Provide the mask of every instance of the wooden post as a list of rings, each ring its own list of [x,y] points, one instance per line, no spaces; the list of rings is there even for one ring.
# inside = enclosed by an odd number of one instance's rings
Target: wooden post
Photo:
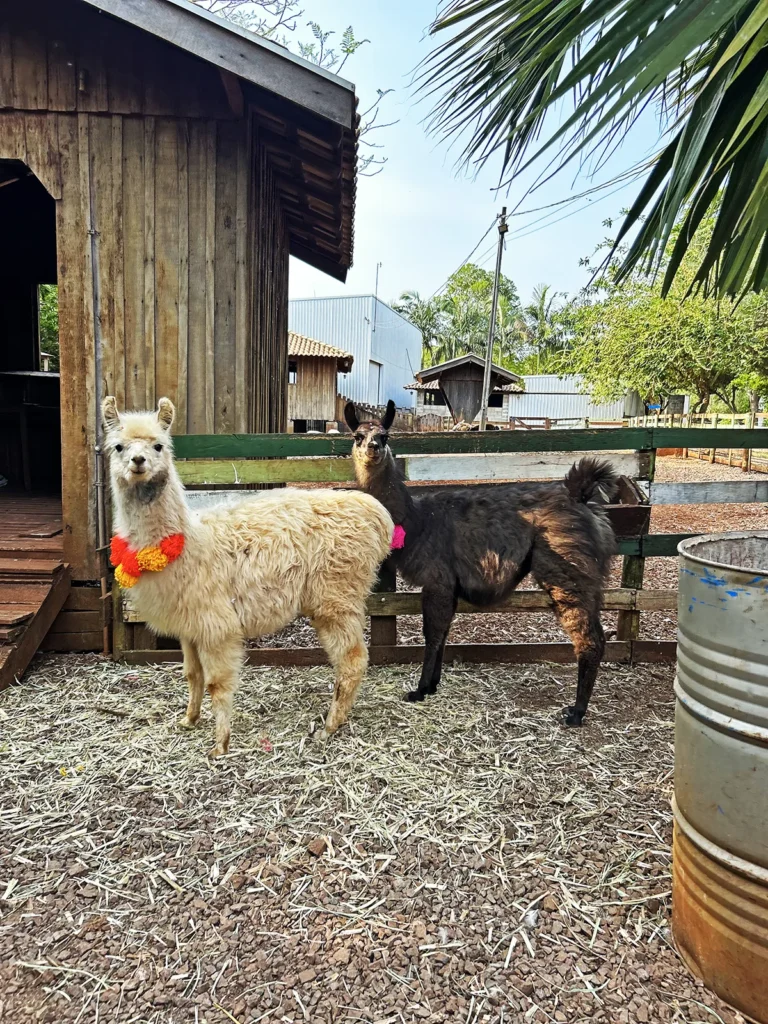
[[[717,449],[716,442],[711,450],[709,459],[710,463],[715,463],[716,459],[716,453]],[[715,430],[718,425],[719,414],[714,414],[712,426]]]
[[[643,588],[645,561],[644,556],[623,556],[621,586],[638,590]],[[617,628],[617,639],[621,641],[635,641],[639,636],[641,620],[641,613],[637,611],[620,611],[618,615]],[[648,482],[652,484],[655,473],[656,449],[651,449],[649,459]],[[643,535],[647,534],[649,527],[647,522],[643,528]]]
[[[397,646],[397,616],[375,616],[371,618],[370,635],[370,647]],[[396,591],[396,574],[386,561],[380,569],[378,581],[373,593],[390,593]]]
[[[113,613],[112,618],[112,660],[120,660],[126,650],[132,649],[131,639],[132,627],[124,621],[123,614],[122,593],[117,583],[113,581],[112,590]]]
[[[748,472],[750,467],[751,457],[751,449],[746,448],[742,450],[742,462],[741,467],[743,472]],[[755,425],[755,413],[750,413],[749,415],[748,428],[753,429]]]

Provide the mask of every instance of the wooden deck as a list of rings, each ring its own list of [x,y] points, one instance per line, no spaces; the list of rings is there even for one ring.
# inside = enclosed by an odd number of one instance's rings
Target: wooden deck
[[[9,492],[4,488],[0,490],[0,690],[20,678],[64,606],[70,591],[69,568],[63,564],[63,540],[60,498]]]
[[[0,559],[34,558],[55,559],[61,561],[63,554],[62,513],[61,498],[57,496],[27,494],[20,492],[9,492],[3,487],[0,491]]]

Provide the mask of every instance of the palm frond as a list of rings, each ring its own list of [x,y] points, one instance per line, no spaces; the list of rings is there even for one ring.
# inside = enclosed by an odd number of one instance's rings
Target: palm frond
[[[478,167],[500,154],[503,185],[540,158],[550,156],[556,170],[596,152],[606,153],[649,102],[657,104],[667,132],[646,182],[624,221],[616,245],[638,230],[623,258],[620,274],[664,271],[664,290],[669,288],[697,225],[717,194],[722,192],[715,229],[692,286],[732,295],[768,285],[768,0],[450,0],[438,17],[431,31],[444,39],[420,67],[420,87],[433,99],[432,132],[463,144],[462,161]],[[549,123],[571,96],[573,110],[548,132]],[[683,216],[687,223],[668,252],[674,226]]]

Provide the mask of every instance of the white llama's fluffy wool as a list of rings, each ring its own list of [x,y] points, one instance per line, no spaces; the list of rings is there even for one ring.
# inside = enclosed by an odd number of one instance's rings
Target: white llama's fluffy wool
[[[174,467],[170,434],[174,406],[163,398],[156,413],[119,414],[113,397],[102,405],[109,449],[115,532],[136,549],[156,545],[169,535],[184,534],[184,553],[160,572],[144,572],[130,593],[137,612],[153,630],[181,640],[191,697],[184,724],[191,727],[198,720],[204,685],[209,689],[216,719],[216,742],[212,754],[227,751],[232,700],[242,660],[244,639],[275,632],[303,614],[312,621],[336,671],[336,687],[323,734],[329,735],[345,722],[368,661],[363,639],[364,609],[379,565],[389,552],[394,524],[380,502],[359,491],[285,489],[266,494],[257,501],[248,500],[195,512],[186,503],[184,490]]]

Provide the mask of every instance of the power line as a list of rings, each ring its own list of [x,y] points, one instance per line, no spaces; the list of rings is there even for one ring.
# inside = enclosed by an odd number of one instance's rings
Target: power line
[[[484,233],[468,256],[462,261],[456,269],[432,294],[427,301],[431,301],[436,295],[444,289],[450,279],[466,264],[471,260],[475,253],[498,221],[498,214]]]

